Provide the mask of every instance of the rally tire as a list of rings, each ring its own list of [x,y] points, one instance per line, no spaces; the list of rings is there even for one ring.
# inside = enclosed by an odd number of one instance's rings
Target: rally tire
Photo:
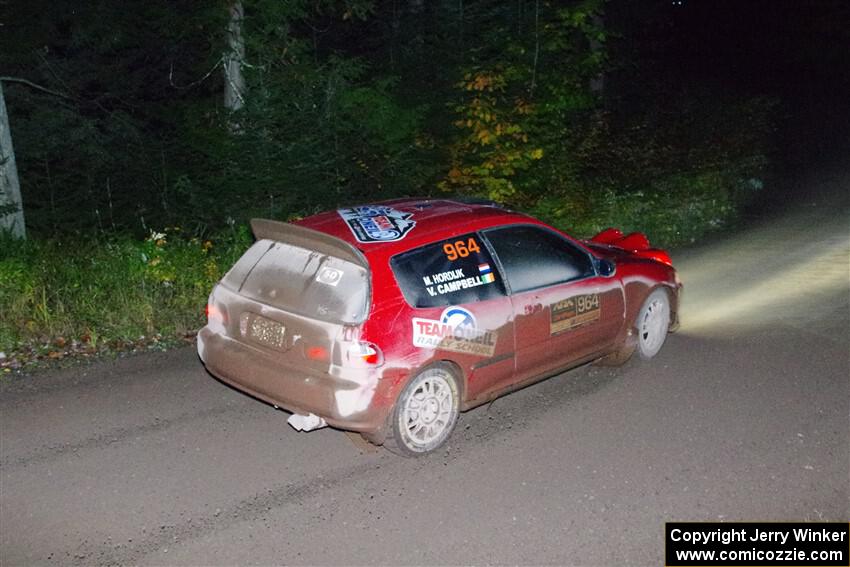
[[[647,298],[640,310],[635,325],[637,333],[637,352],[640,358],[646,360],[650,359],[656,355],[662,347],[669,331],[671,311],[669,297],[666,291],[662,289],[655,289]]]
[[[457,373],[449,363],[438,363],[423,370],[412,379],[401,392],[388,419],[388,428],[384,447],[397,454],[407,457],[422,456],[435,450],[444,444],[451,434],[457,422],[460,406],[460,391]]]

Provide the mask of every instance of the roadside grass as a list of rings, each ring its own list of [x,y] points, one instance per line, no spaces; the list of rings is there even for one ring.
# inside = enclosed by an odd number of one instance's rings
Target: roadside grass
[[[601,187],[594,191],[580,190],[543,198],[534,205],[529,213],[574,236],[589,237],[609,227],[617,227],[625,233],[636,231],[645,233],[654,247],[671,248],[693,243],[714,231],[735,226],[744,207],[762,188],[763,180],[755,177],[731,176],[723,171],[710,170],[696,173],[676,173],[646,185],[626,190],[617,190],[609,186]]]
[[[247,229],[235,230],[223,237],[206,240],[183,236],[179,229],[173,228],[141,240],[126,236],[104,237],[98,240],[71,238],[18,242],[6,238],[0,242],[0,332],[0,362],[6,369],[19,366],[22,359],[61,358],[67,355],[99,353],[125,349],[132,345],[163,342],[192,333],[202,325],[206,298],[212,287],[251,242]]]

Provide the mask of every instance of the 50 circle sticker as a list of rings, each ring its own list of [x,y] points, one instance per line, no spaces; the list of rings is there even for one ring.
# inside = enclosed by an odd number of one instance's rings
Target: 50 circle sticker
[[[325,267],[320,270],[315,280],[326,285],[334,286],[334,287],[338,285],[344,273],[344,271],[329,267]]]

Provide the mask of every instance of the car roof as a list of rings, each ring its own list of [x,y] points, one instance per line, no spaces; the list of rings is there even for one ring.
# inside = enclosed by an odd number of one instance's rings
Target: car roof
[[[522,223],[543,224],[531,217],[501,208],[491,203],[468,202],[446,199],[398,199],[372,203],[362,206],[375,207],[390,207],[402,213],[410,214],[409,220],[416,223],[401,239],[385,242],[360,242],[337,210],[325,212],[296,221],[295,224],[328,234],[350,243],[361,250],[368,256],[374,253],[386,254],[390,255],[459,234],[505,224]]]

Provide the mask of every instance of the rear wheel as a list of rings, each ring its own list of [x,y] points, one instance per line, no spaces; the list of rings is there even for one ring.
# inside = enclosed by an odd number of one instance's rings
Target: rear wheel
[[[670,320],[670,307],[668,294],[662,289],[657,289],[648,296],[639,313],[636,323],[638,334],[637,352],[642,359],[649,359],[653,357],[659,352],[665,341],[668,333]]]
[[[400,395],[390,416],[389,434],[384,444],[387,449],[404,456],[420,456],[436,449],[444,443],[454,429],[459,413],[459,392],[457,374],[449,364],[441,363],[425,369],[408,383]]]

